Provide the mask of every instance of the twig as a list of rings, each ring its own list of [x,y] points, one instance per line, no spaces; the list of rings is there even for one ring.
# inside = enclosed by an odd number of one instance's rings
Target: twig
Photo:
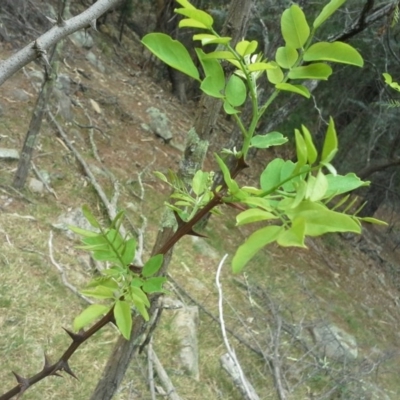
[[[168,375],[159,360],[156,354],[152,348],[151,351],[151,358],[152,358],[155,369],[159,378],[167,392],[167,396],[172,400],[181,400],[180,396],[176,393],[176,390],[171,381]]]
[[[214,322],[219,323],[219,319],[215,316],[206,308],[190,294],[180,285],[177,282],[171,275],[169,272],[167,275],[169,280],[177,287],[180,292],[181,292],[187,297],[202,310],[205,314],[211,318]],[[236,339],[242,344],[259,356],[264,357],[263,352],[253,346],[245,340],[233,330],[225,326],[226,331],[230,333]]]
[[[55,261],[53,254],[53,244],[52,246],[53,233],[51,230],[50,232],[48,244],[49,250],[49,256],[52,263],[57,269],[60,273],[61,279],[63,284],[79,297],[90,304],[94,304],[94,302],[85,296],[80,293],[79,292],[76,287],[69,283],[66,276],[64,268]]]
[[[54,196],[58,201],[58,197],[55,191],[51,188],[38,170],[36,166],[32,160],[31,162],[31,166],[36,175],[40,180],[43,184],[47,190],[49,192],[54,195]]]
[[[219,279],[222,268],[228,255],[226,253],[219,264],[216,275],[216,279],[215,279],[218,291],[219,299],[218,303],[220,324],[222,334],[224,343],[226,348],[228,352],[229,357],[233,362],[234,368],[238,374],[240,381],[240,388],[244,395],[246,399],[250,399],[259,400],[258,396],[245,377],[239,362],[236,356],[234,349],[231,348],[226,332],[224,319],[223,312],[223,295],[222,286]]]
[[[147,350],[148,360],[148,381],[150,389],[151,397],[152,400],[156,400],[156,396],[154,383],[153,362],[153,356],[152,339],[150,339]]]

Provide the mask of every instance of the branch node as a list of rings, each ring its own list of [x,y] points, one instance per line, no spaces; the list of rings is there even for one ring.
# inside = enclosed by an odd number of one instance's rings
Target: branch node
[[[78,380],[79,380],[78,378],[71,369],[67,361],[63,360],[61,360],[61,362],[59,364],[59,369],[64,371],[71,376]]]
[[[17,381],[20,386],[20,394],[27,390],[30,385],[29,380],[26,378],[25,378],[13,371],[12,371]]]
[[[73,341],[75,343],[79,343],[83,342],[85,338],[84,335],[84,331],[82,330],[80,330],[77,334],[63,327],[64,331],[68,334]]]

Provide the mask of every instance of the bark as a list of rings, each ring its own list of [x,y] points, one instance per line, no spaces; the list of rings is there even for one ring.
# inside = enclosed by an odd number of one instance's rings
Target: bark
[[[24,66],[35,59],[40,57],[43,52],[51,48],[62,39],[78,30],[89,26],[91,21],[94,21],[112,7],[118,4],[122,0],[98,0],[96,3],[80,14],[66,21],[63,21],[55,25],[48,31],[39,37],[36,41],[32,42],[6,60],[0,62],[0,86],[9,78]]]
[[[48,105],[56,77],[54,70],[57,64],[50,59],[52,72],[48,75],[47,73],[40,92],[38,96],[34,110],[31,119],[27,134],[26,134],[20,158],[15,176],[14,175],[13,187],[20,189],[24,187],[29,172],[31,160],[33,155],[35,145],[41,128],[43,116]],[[56,58],[61,49],[62,42],[58,42],[51,58]]]

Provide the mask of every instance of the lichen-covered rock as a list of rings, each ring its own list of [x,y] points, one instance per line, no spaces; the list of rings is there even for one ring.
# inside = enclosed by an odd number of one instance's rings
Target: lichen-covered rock
[[[357,359],[358,353],[358,349],[356,339],[351,335],[342,329],[333,324],[325,324],[314,327],[312,330],[313,335],[317,346],[322,355],[335,360],[343,360],[345,359],[349,361]]]
[[[162,138],[167,144],[172,138],[172,134],[169,127],[169,121],[165,113],[162,112],[158,109],[154,107],[150,107],[145,111],[148,113],[150,121],[149,122],[149,126],[153,133]]]

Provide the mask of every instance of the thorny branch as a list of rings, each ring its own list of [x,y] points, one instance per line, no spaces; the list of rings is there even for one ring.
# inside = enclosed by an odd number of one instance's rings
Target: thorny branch
[[[18,384],[11,390],[0,396],[0,400],[9,400],[15,395],[23,393],[31,386],[49,376],[54,375],[59,376],[59,372],[64,371],[76,378],[68,363],[69,358],[74,354],[77,349],[95,333],[101,329],[110,322],[114,323],[113,307],[109,312],[90,328],[86,331],[82,330],[76,334],[64,328],[63,328],[73,341],[56,363],[51,365],[46,355],[43,369],[38,373],[30,378],[26,378],[13,372],[17,380]],[[221,191],[213,197],[207,205],[199,211],[191,220],[184,222],[176,215],[178,222],[178,229],[159,251],[158,253],[164,255],[169,252],[178,241],[185,235],[197,235],[192,228],[215,207],[223,203],[222,194],[226,189],[226,185],[224,185]],[[236,165],[230,173],[233,178],[237,176],[247,165],[242,158],[238,160]],[[54,118],[53,121],[56,125],[57,123]]]

